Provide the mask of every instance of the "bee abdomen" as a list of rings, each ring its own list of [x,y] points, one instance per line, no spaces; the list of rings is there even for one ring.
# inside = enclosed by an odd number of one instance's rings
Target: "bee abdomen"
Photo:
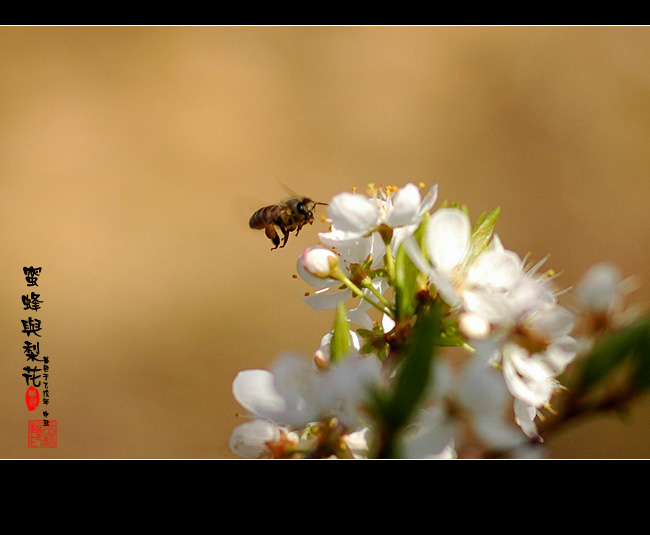
[[[255,229],[262,229],[266,227],[270,224],[274,224],[276,206],[271,206],[263,207],[255,212],[250,218],[249,223],[250,228]]]

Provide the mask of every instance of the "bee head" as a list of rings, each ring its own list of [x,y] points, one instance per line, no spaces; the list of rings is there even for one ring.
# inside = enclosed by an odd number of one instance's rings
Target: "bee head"
[[[311,222],[313,219],[313,210],[314,202],[306,198],[296,204],[296,211],[307,220]]]
[[[316,205],[320,204],[325,205],[326,203],[315,202],[311,199],[307,197],[303,197],[301,198],[295,198],[287,200],[287,206],[289,206],[294,213],[304,221],[312,225],[314,218],[314,210]]]

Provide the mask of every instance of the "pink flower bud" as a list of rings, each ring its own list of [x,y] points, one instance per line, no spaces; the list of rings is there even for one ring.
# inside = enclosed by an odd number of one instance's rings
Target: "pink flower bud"
[[[338,265],[338,258],[336,254],[330,250],[319,246],[314,246],[305,250],[301,256],[301,262],[303,267],[309,274],[319,278],[327,278],[331,276],[332,272]]]

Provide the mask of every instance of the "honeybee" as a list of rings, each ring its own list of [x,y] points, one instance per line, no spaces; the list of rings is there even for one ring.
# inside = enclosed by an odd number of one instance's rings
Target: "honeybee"
[[[275,246],[271,250],[285,247],[291,232],[295,231],[297,237],[302,227],[306,224],[312,224],[314,220],[314,210],[316,205],[326,205],[327,203],[316,202],[306,197],[294,197],[281,202],[277,204],[264,207],[256,211],[251,217],[249,223],[250,228],[255,229],[264,229],[266,237],[270,239]],[[282,246],[280,244],[280,237],[277,232],[276,227],[282,232],[283,236]]]

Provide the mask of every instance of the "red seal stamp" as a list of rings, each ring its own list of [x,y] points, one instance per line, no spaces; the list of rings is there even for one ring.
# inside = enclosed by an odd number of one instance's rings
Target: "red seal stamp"
[[[57,448],[57,420],[44,420],[28,420],[28,448]]]
[[[30,386],[26,392],[26,403],[29,411],[33,411],[38,406],[39,402],[39,392],[34,386]]]

